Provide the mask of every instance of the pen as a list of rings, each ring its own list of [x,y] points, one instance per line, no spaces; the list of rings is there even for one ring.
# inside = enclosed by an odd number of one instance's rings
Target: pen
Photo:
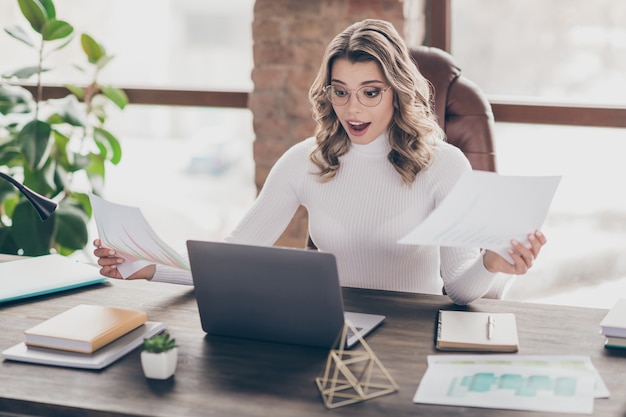
[[[487,321],[487,338],[490,339],[492,338],[493,329],[495,328],[495,318],[490,315],[489,314]]]

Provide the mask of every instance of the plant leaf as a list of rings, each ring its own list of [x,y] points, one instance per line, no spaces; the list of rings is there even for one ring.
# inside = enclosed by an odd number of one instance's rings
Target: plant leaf
[[[99,69],[101,69],[105,67],[114,57],[115,56],[109,55],[103,55],[96,63],[96,67]]]
[[[80,100],[84,100],[85,96],[85,89],[82,87],[74,85],[69,84],[65,84],[64,87],[66,88]]]
[[[87,56],[88,60],[91,64],[96,64],[105,54],[104,48],[89,35],[84,32],[81,36],[81,44],[84,51]]]
[[[31,93],[23,87],[0,84],[0,114],[21,113],[29,113],[35,104]]]
[[[64,21],[60,20],[53,19],[47,21],[42,28],[42,32],[43,40],[48,41],[63,39],[69,36],[73,33],[74,29],[70,24]]]
[[[18,133],[16,140],[21,147],[27,164],[31,170],[38,169],[44,164],[50,149],[50,139],[51,127],[48,123],[38,120],[33,120],[25,125],[22,130]]]
[[[90,201],[89,195],[87,193],[75,192],[71,192],[69,195],[74,201],[76,205],[80,206],[81,210],[85,212],[88,218],[92,218],[92,207]]]
[[[56,17],[56,12],[53,0],[38,0],[43,7],[46,12],[48,19],[55,19]]]
[[[113,164],[116,165],[121,161],[122,151],[120,143],[115,136],[105,129],[96,127],[94,130],[94,140],[99,143],[105,146],[109,151],[103,156]]]
[[[23,15],[27,19],[31,26],[37,33],[41,33],[43,27],[48,19],[48,13],[41,2],[37,0],[18,0],[18,4]]]
[[[13,25],[15,26],[8,27],[3,30],[7,33],[14,38],[26,44],[31,47],[35,48],[36,46],[32,40],[29,34],[21,27],[17,25]]]
[[[15,208],[12,218],[12,234],[17,246],[23,250],[25,256],[37,256],[49,254],[56,221],[56,212],[49,218],[42,223],[31,204],[23,197]]]
[[[88,233],[87,226],[89,219],[87,215],[81,208],[82,207],[79,203],[75,203],[68,198],[65,198],[54,213],[57,219],[57,228],[55,236],[56,243],[68,249],[77,250],[84,248],[88,241]]]
[[[54,116],[58,116],[64,122],[74,126],[83,127],[88,126],[88,116],[84,107],[78,100],[76,96],[72,95],[68,95],[60,99],[52,99],[48,100],[49,105],[57,112],[49,118],[49,122],[59,123],[59,119]]]
[[[101,90],[104,95],[116,105],[119,109],[124,109],[128,103],[128,97],[124,91],[124,90],[109,86],[101,86]]]
[[[39,66],[30,66],[28,67],[24,67],[16,70],[12,72],[3,74],[3,78],[9,78],[28,79],[39,72]],[[40,72],[45,72],[49,69],[42,68]]]

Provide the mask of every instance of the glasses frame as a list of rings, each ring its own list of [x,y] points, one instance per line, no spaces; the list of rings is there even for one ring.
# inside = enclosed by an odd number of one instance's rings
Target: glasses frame
[[[366,85],[361,87],[355,90],[348,90],[342,87],[329,84],[323,88],[324,93],[328,101],[332,104],[336,106],[343,106],[348,104],[353,93],[357,93],[356,94],[357,101],[361,104],[366,107],[375,107],[379,105],[382,101],[383,97],[383,93],[387,92],[392,87],[390,86],[380,90],[380,99],[376,104],[372,105],[364,103],[361,99],[360,91],[367,88],[379,88]],[[348,93],[345,103],[341,104],[334,103],[331,97],[331,92],[333,88],[338,88]]]

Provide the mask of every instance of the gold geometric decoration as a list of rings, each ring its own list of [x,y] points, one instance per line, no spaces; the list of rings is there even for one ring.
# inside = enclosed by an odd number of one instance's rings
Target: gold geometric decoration
[[[345,351],[348,329],[357,334],[359,333],[350,322],[346,321],[343,328],[339,348],[330,350],[323,377],[316,377],[316,383],[327,408],[336,408],[377,397],[397,391],[398,386],[369,346],[359,334],[358,339],[364,351]]]

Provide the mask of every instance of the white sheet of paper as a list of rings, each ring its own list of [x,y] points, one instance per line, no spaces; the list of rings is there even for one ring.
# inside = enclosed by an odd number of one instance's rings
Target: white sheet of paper
[[[435,404],[486,408],[556,412],[572,414],[592,414],[597,372],[588,358],[564,356],[560,357],[522,356],[509,360],[507,356],[499,355],[465,355],[445,357],[443,361],[428,359],[428,368],[421,380],[413,399],[415,403]]]
[[[511,246],[510,241],[515,239],[521,242],[528,242],[526,235],[541,228],[562,176],[507,176],[485,171],[469,171],[463,175],[437,208],[421,223],[397,242],[403,244],[447,246],[458,247],[478,247],[491,250],[512,261],[507,252]]]
[[[115,249],[126,261],[117,267],[123,277],[126,278],[142,268],[150,264],[159,264],[189,270],[189,264],[183,257],[158,237],[138,208],[109,202],[90,193],[90,199],[94,214],[100,239],[104,245]]]

